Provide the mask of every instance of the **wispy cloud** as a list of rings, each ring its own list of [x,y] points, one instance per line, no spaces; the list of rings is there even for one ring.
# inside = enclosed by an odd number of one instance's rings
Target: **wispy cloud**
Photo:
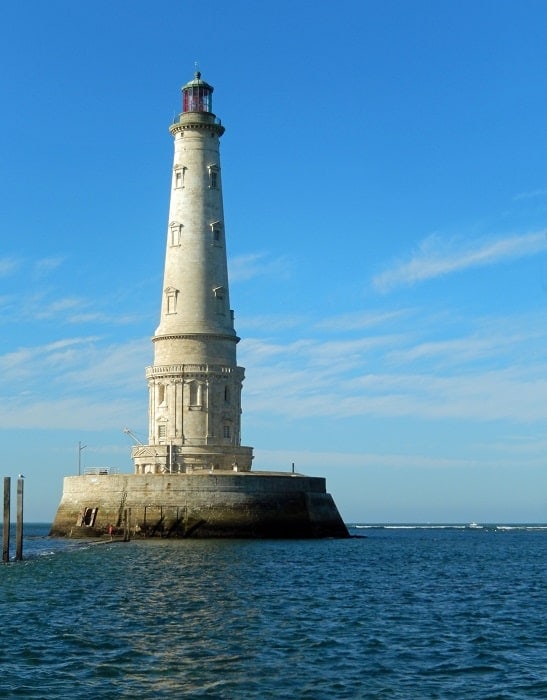
[[[519,423],[547,421],[547,405],[544,398],[547,391],[547,381],[538,379],[547,367],[537,366],[531,374],[519,368],[494,372],[478,371],[466,375],[440,376],[399,372],[364,373],[360,376],[345,377],[319,370],[285,372],[283,382],[273,367],[268,371],[264,367],[257,377],[257,372],[248,371],[246,409],[249,413],[260,411],[283,416],[292,420],[320,417],[337,419],[360,416],[396,418],[404,417],[423,420],[439,420],[486,421],[509,420]]]
[[[6,277],[12,274],[17,271],[21,264],[21,261],[15,258],[11,257],[0,258],[0,277]]]
[[[411,453],[385,452],[371,452],[365,450],[361,452],[338,452],[303,450],[266,450],[255,448],[255,467],[259,470],[274,470],[289,471],[293,462],[295,466],[295,471],[310,474],[317,473],[324,476],[326,471],[331,471],[330,479],[338,470],[365,471],[371,468],[394,469],[411,469],[417,466],[421,469],[468,468],[473,462],[468,458],[436,455],[432,456],[419,451]],[[545,464],[541,453],[547,446],[544,442],[532,446],[530,451],[527,446],[521,449],[517,446],[511,449],[511,440],[503,440],[495,444],[486,445],[488,457],[481,454],[481,467],[497,469],[501,466],[514,467],[515,458],[526,458],[527,464],[534,464],[540,468]]]
[[[54,257],[49,257],[41,259],[35,261],[33,266],[35,275],[39,277],[46,276],[55,271],[63,264],[65,258],[61,256]]]
[[[30,271],[35,277],[44,277],[57,269],[63,263],[65,258],[61,256],[53,256],[33,261],[27,261],[22,258],[7,256],[0,259],[0,277],[6,277],[24,269],[26,274]]]
[[[410,286],[420,282],[475,267],[486,266],[539,253],[547,250],[547,231],[543,230],[523,235],[515,235],[492,239],[475,240],[471,241],[455,238],[445,239],[437,235],[430,236],[421,242],[417,251],[409,260],[401,262],[374,277],[373,284],[378,291],[385,292],[400,286]]]
[[[237,328],[245,331],[247,336],[250,331],[259,331],[265,333],[271,333],[303,326],[306,320],[306,316],[290,314],[279,314],[275,315],[269,314],[262,314],[259,316],[249,316],[237,317]]]
[[[270,258],[266,252],[258,252],[234,257],[229,260],[230,280],[233,282],[242,282],[253,278],[262,276],[281,275],[286,276],[290,274],[293,266],[292,261],[287,257],[282,256],[275,258]]]
[[[527,192],[523,192],[519,193],[513,197],[514,201],[547,197],[547,188],[541,188],[533,190]]]
[[[397,319],[408,312],[398,310],[393,311],[371,312],[356,312],[337,315],[329,317],[316,323],[314,327],[319,330],[323,330],[339,332],[361,330],[383,324],[388,321],[392,321]]]
[[[35,401],[20,402],[16,410],[10,410],[9,406],[0,406],[0,423],[4,429],[24,428],[78,430],[84,429],[103,430],[119,427],[120,435],[124,424],[142,422],[142,406],[137,402],[111,395],[108,400],[93,399],[82,395],[63,399],[51,393]]]
[[[82,299],[75,297],[65,297],[50,302],[46,304],[37,305],[34,314],[34,318],[42,320],[47,319],[57,318],[60,316],[65,316],[74,309],[78,309],[87,304]]]
[[[278,339],[251,338],[242,340],[240,358],[247,375],[244,398],[247,413],[259,415],[275,413],[289,420],[316,417],[342,418],[364,416],[438,420],[485,421],[508,420],[532,423],[547,418],[547,404],[544,399],[547,388],[547,365],[542,354],[547,336],[543,316],[539,314],[522,320],[522,315],[476,319],[461,327],[460,323],[450,327],[451,338],[446,338],[427,317],[418,330],[413,323],[394,334],[389,314],[383,327],[357,338],[345,339],[325,336],[286,343]]]

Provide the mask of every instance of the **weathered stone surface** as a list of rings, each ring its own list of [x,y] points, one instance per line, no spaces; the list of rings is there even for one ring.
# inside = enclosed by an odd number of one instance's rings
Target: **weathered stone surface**
[[[96,537],[107,533],[110,524],[117,528],[123,527],[124,512],[130,512],[129,530],[132,536],[191,538],[298,538],[349,537],[348,532],[330,494],[326,493],[324,478],[269,472],[235,473],[231,472],[203,473],[192,474],[116,475],[109,474],[65,477],[63,495],[50,534],[54,536],[83,537]]]

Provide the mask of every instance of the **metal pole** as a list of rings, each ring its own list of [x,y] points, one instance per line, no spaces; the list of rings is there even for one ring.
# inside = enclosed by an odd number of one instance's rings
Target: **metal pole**
[[[17,510],[16,533],[16,561],[21,561],[23,557],[22,555],[23,547],[23,504],[24,482],[24,478],[19,477],[17,483]]]
[[[3,555],[2,559],[5,563],[9,562],[10,527],[10,501],[11,477],[4,477],[4,499],[3,522]]]
[[[82,445],[80,440],[78,443],[78,474],[80,477],[81,473],[81,452],[88,446],[86,445]]]

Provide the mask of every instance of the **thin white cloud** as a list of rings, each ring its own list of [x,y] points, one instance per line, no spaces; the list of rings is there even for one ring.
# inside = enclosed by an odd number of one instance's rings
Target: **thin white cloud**
[[[262,314],[259,316],[241,316],[236,317],[237,325],[238,329],[245,331],[247,335],[250,330],[256,331],[260,331],[268,333],[277,332],[298,327],[302,327],[307,319],[303,316],[284,314],[274,315]]]
[[[502,238],[473,241],[458,239],[444,239],[437,235],[430,236],[421,242],[418,250],[410,260],[398,264],[374,277],[373,284],[378,291],[386,292],[396,287],[413,285],[417,283],[474,267],[486,266],[539,253],[547,250],[547,229],[523,235],[506,236]]]
[[[340,332],[361,330],[382,324],[388,321],[392,321],[399,318],[408,312],[400,310],[395,311],[377,312],[357,312],[342,314],[326,318],[314,325],[314,329]]]
[[[0,277],[6,277],[15,273],[24,268],[26,273],[29,269],[36,277],[43,277],[54,271],[63,263],[65,258],[60,256],[53,256],[33,261],[29,263],[23,259],[7,256],[0,259]]]
[[[406,416],[426,420],[445,419],[467,421],[511,420],[517,423],[547,420],[546,383],[547,369],[543,351],[547,336],[541,314],[527,317],[479,318],[470,327],[451,327],[452,339],[439,337],[437,329],[426,318],[419,334],[416,328],[398,334],[380,333],[346,340],[324,337],[285,343],[279,340],[253,338],[241,341],[240,360],[246,369],[244,400],[246,414],[274,413],[289,419],[304,419],[316,416],[338,419],[355,416],[396,417]]]
[[[292,261],[287,257],[269,258],[267,253],[261,252],[237,256],[230,259],[228,264],[230,280],[232,282],[242,282],[256,277],[269,276],[286,276],[290,274],[293,266]]]
[[[485,327],[476,333],[459,337],[411,342],[405,347],[395,348],[386,355],[390,363],[407,365],[419,362],[428,362],[433,372],[432,362],[436,362],[438,366],[463,366],[469,363],[477,364],[486,359],[489,363],[497,362],[503,358],[512,357],[518,347],[529,347],[534,343],[544,344],[545,340],[545,334],[539,330],[531,328],[526,331],[522,331],[513,327],[511,330],[497,327],[495,323],[489,323],[485,321]]]
[[[340,419],[359,416],[399,418],[404,417],[423,420],[455,420],[480,422],[510,420],[516,423],[533,423],[547,420],[547,380],[537,379],[547,372],[547,366],[534,367],[532,374],[521,370],[479,371],[463,375],[437,377],[426,374],[389,373],[367,374],[349,378],[312,372],[288,373],[285,377],[286,383],[277,380],[274,368],[269,372],[262,368],[260,376],[249,372],[246,382],[245,413],[267,412],[295,420],[317,417]]]
[[[253,469],[263,470],[270,469],[281,471],[289,471],[293,462],[296,472],[308,473],[315,471],[322,473],[329,468],[335,471],[339,469],[364,470],[371,468],[411,468],[417,466],[421,468],[450,468],[468,466],[468,460],[450,457],[433,457],[422,454],[377,453],[364,451],[359,453],[345,452],[330,452],[326,451],[316,452],[309,450],[263,450],[255,447],[255,458]]]
[[[547,188],[541,188],[530,191],[519,193],[513,197],[514,202],[515,201],[547,197]]]
[[[150,363],[152,354],[148,338],[115,345],[105,345],[96,337],[62,339],[55,342],[34,347],[26,347],[0,356],[0,423],[3,427],[82,428],[102,429],[110,424],[144,421],[146,412],[146,381],[144,375],[144,367]]]
[[[270,450],[255,448],[255,458],[252,469],[263,470],[290,471],[293,462],[295,466],[295,471],[310,474],[316,472],[324,477],[327,470],[331,471],[331,476],[340,470],[358,470],[364,472],[371,468],[400,469],[420,467],[420,469],[465,468],[473,465],[475,460],[467,458],[437,455],[433,456],[419,452],[412,453],[382,452],[359,452],[296,450]],[[487,446],[487,456],[481,452],[480,459],[480,467],[490,469],[498,469],[502,467],[514,467],[516,457],[525,457],[528,465],[533,464],[539,467],[544,465],[545,443],[534,447],[530,455],[529,451],[514,449],[509,456],[506,451],[510,448],[510,442],[503,440],[495,444]]]
[[[46,276],[51,273],[57,270],[64,262],[65,258],[61,256],[57,256],[55,257],[49,257],[37,260],[34,263],[34,272],[37,276],[41,277]]]
[[[138,402],[117,397],[113,392],[107,399],[97,400],[84,395],[68,398],[59,398],[52,394],[35,401],[20,402],[14,411],[8,406],[0,404],[0,423],[3,429],[21,428],[48,429],[82,430],[83,429],[104,430],[119,426],[120,434],[125,424],[135,424],[142,421],[142,408]]]
[[[0,258],[0,277],[6,277],[12,274],[17,271],[21,264],[20,260],[10,257]]]
[[[38,378],[51,372],[52,368],[60,363],[64,364],[64,370],[68,367],[68,362],[70,358],[81,356],[82,348],[97,341],[95,337],[63,339],[45,345],[30,347],[24,347],[0,356],[0,386],[4,393],[6,385],[20,382],[23,377]],[[50,386],[52,380],[51,373],[46,386]]]
[[[34,315],[35,318],[40,320],[56,318],[60,316],[64,316],[72,310],[87,306],[87,303],[81,299],[76,297],[66,297],[44,304],[37,305]]]

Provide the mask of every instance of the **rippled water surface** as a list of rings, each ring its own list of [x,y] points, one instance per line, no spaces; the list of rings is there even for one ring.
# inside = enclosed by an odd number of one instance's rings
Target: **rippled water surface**
[[[351,532],[367,537],[318,541],[133,541],[129,543],[84,544],[44,538],[48,526],[25,529],[25,561],[0,566],[0,697],[45,698],[288,698],[476,699],[547,698],[547,529],[524,527],[512,528],[352,527]]]

